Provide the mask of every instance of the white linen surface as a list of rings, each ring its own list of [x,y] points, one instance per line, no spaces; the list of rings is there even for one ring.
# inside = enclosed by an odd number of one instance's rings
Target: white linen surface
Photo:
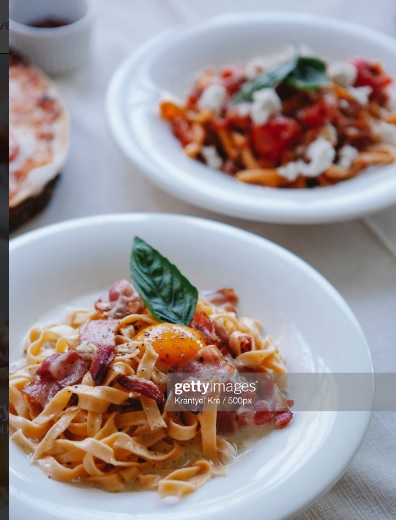
[[[93,50],[90,62],[85,68],[57,80],[71,113],[72,127],[70,154],[59,184],[47,209],[39,216],[20,229],[17,234],[45,225],[71,218],[96,214],[135,211],[168,212],[200,216],[232,224],[272,240],[300,256],[322,273],[343,295],[359,320],[370,345],[376,372],[396,372],[396,206],[365,219],[339,224],[304,226],[272,225],[232,219],[199,209],[175,199],[152,186],[142,175],[125,160],[112,139],[105,119],[104,98],[109,80],[121,61],[148,39],[174,25],[203,20],[213,15],[232,11],[289,10],[321,14],[360,23],[396,37],[396,4],[394,0],[299,0],[280,0],[276,2],[265,0],[99,0]],[[364,443],[341,480],[324,496],[297,518],[310,519],[388,519],[396,517],[396,413],[379,412],[374,414]]]

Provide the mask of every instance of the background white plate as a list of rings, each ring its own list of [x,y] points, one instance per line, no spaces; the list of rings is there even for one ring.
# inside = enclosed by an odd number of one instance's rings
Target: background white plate
[[[192,86],[196,73],[206,66],[245,61],[256,56],[276,53],[295,41],[305,43],[319,55],[332,60],[360,56],[381,61],[388,72],[396,78],[396,41],[373,30],[342,21],[295,13],[240,13],[216,18],[202,24],[173,30],[151,41],[123,63],[112,79],[107,96],[107,112],[111,128],[116,140],[127,157],[141,168],[153,183],[176,197],[209,210],[237,217],[262,221],[285,223],[314,223],[335,221],[357,217],[396,203],[396,165],[374,167],[355,178],[331,187],[301,190],[268,188],[243,184],[234,179],[186,157],[167,124],[159,118],[158,101],[165,92],[184,98]]]
[[[235,228],[203,219],[162,214],[136,214],[132,215],[113,215],[74,220],[39,229],[13,240],[10,249],[10,335],[11,361],[22,357],[22,340],[29,327],[43,320],[57,320],[67,306],[85,306],[115,279],[129,276],[129,259],[133,236],[139,235],[169,257],[199,289],[233,286],[240,297],[239,313],[260,319],[268,333],[273,334],[287,360],[291,372],[329,371],[336,372],[372,372],[372,366],[369,349],[357,321],[342,298],[322,276],[300,259],[269,241]],[[36,465],[30,465],[22,450],[10,442],[11,515],[13,519],[65,518],[74,519],[169,518],[268,519],[292,517],[331,487],[343,472],[362,441],[370,418],[370,412],[296,412],[290,425],[263,438],[255,449],[230,465],[227,476],[211,480],[202,489],[174,505],[165,504],[154,492],[108,493],[97,489],[59,483],[49,479]]]

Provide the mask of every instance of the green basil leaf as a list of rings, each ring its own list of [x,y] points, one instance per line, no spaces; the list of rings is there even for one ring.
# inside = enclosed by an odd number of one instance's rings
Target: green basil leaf
[[[281,83],[285,81],[288,85],[300,90],[312,90],[319,89],[328,85],[328,78],[326,72],[326,64],[323,60],[313,57],[305,57],[296,55],[288,60],[244,83],[233,99],[233,103],[249,102],[253,100],[253,93],[264,88],[275,88]]]
[[[320,59],[312,57],[304,57],[300,56],[297,61],[295,68],[289,75],[286,80],[287,84],[297,89],[309,91],[319,89],[328,85],[328,78],[326,72],[326,63]]]
[[[235,103],[248,102],[252,101],[254,92],[264,88],[274,88],[292,73],[297,64],[298,56],[294,56],[286,61],[279,64],[273,68],[244,83],[234,97],[233,102]]]
[[[186,325],[189,324],[195,312],[198,300],[198,291],[181,272],[178,268],[151,246],[139,237],[134,237],[130,263],[131,276],[134,287],[151,313],[160,321]]]

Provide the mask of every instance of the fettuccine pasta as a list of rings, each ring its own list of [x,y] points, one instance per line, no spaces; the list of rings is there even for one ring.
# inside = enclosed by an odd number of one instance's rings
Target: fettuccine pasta
[[[178,326],[168,323],[159,323],[127,281],[116,281],[107,293],[96,302],[93,310],[72,310],[61,323],[34,327],[27,333],[24,365],[10,376],[10,425],[13,431],[12,439],[29,453],[31,462],[39,465],[48,477],[61,482],[85,482],[113,492],[136,486],[157,491],[161,497],[172,496],[182,497],[193,492],[214,476],[225,474],[224,466],[235,457],[235,447],[232,443],[232,433],[222,432],[220,416],[215,410],[198,410],[170,411],[167,395],[167,378],[171,370],[186,370],[186,366],[212,366],[215,370],[227,365],[237,372],[242,369],[276,375],[283,374],[286,370],[281,354],[271,338],[262,336],[260,324],[254,320],[238,316],[235,309],[237,300],[234,290],[226,289],[200,296],[194,317],[189,326]],[[291,419],[289,405],[276,385],[277,395],[266,410],[266,421],[279,428],[285,426]],[[238,412],[224,414],[228,424],[238,430]]]

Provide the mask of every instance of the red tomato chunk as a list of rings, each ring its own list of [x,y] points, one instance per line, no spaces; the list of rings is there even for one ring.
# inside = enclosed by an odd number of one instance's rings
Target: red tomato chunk
[[[252,130],[251,138],[254,150],[259,157],[272,161],[280,161],[285,150],[300,136],[301,130],[297,121],[291,118],[280,115],[275,115],[266,124],[259,126],[254,126]]]
[[[392,78],[386,74],[384,72],[380,64],[376,63],[370,62],[362,58],[358,58],[352,61],[352,63],[357,69],[357,77],[354,85],[357,87],[364,86],[368,86],[372,88],[372,93],[371,98],[376,99],[382,98],[386,96],[385,88],[392,83]]]

